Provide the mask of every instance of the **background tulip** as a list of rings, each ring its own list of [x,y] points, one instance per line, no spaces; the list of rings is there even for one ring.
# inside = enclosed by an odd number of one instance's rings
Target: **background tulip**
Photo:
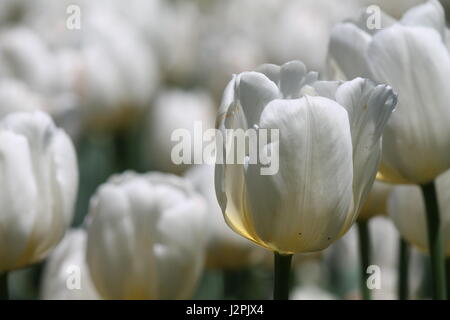
[[[42,299],[49,300],[95,300],[100,299],[92,282],[89,271],[86,264],[86,249],[87,235],[85,230],[81,229],[73,229],[68,231],[63,239],[50,256],[45,266],[42,281],[40,295]]]
[[[214,127],[215,109],[213,101],[209,94],[203,91],[197,90],[186,91],[184,90],[167,90],[162,92],[156,99],[145,120],[145,125],[142,142],[143,146],[142,148],[143,152],[142,156],[145,160],[146,164],[160,171],[181,174],[194,163],[194,153],[204,149],[194,149],[196,137],[201,139],[204,131]],[[176,164],[171,160],[173,147],[180,142],[171,139],[173,132],[177,130],[187,130],[191,138],[191,163]],[[201,130],[195,133],[197,125]],[[203,140],[199,141],[203,146]]]
[[[260,72],[248,72],[235,76],[226,89],[218,117],[218,124],[223,133],[225,129],[267,128],[280,130],[279,140],[270,142],[279,149],[279,172],[274,175],[260,175],[259,165],[216,164],[216,190],[218,199],[227,222],[234,231],[259,244],[274,251],[287,254],[323,250],[345,233],[355,220],[362,204],[374,180],[381,150],[380,139],[383,128],[396,103],[396,96],[390,87],[373,83],[360,78],[346,83],[317,81],[317,73],[307,71],[302,62],[294,61],[281,66],[265,65],[259,68]]]
[[[351,78],[355,76],[365,76],[390,85],[399,93],[399,101],[397,109],[386,126],[383,136],[383,153],[380,170],[380,178],[391,182],[423,184],[431,181],[450,167],[450,156],[448,152],[450,148],[450,111],[448,107],[449,93],[447,89],[447,75],[450,71],[450,57],[446,43],[447,31],[444,12],[438,1],[430,0],[424,4],[408,10],[400,21],[389,18],[382,26],[382,30],[369,30],[365,19],[361,19],[357,22],[347,22],[337,25],[332,32],[329,50],[332,64],[338,68],[336,76]]]
[[[410,243],[414,245],[424,252],[428,251],[428,244],[426,224],[426,216],[425,205],[422,194],[419,187],[415,186],[410,186],[403,185],[394,187],[388,201],[388,211],[390,216],[394,222],[401,235]],[[436,185],[439,204],[442,233],[444,237],[443,242],[444,250],[447,256],[450,256],[450,171],[447,171],[436,179]]]
[[[214,165],[205,165],[193,167],[186,172],[185,176],[191,181],[198,192],[207,200],[208,210],[207,221],[208,219],[207,236],[206,267],[218,269],[237,269],[254,264],[262,260],[265,252],[259,247],[233,232],[226,224],[214,192]]]
[[[128,172],[121,175],[114,176],[106,183],[100,187],[91,202],[88,225],[87,263],[94,283],[100,295],[107,299],[183,299],[190,298],[195,287],[203,266],[205,235],[204,237],[206,207],[203,199],[195,193],[187,181],[175,176],[153,173],[142,175]]]
[[[361,220],[367,220],[377,215],[387,215],[387,200],[390,192],[392,191],[393,185],[389,184],[376,180],[363,205],[359,214],[358,219]]]
[[[62,130],[55,127],[51,119],[46,114],[39,112],[32,113],[14,113],[9,115],[0,122],[0,151],[2,158],[2,171],[0,194],[2,207],[0,211],[0,237],[4,243],[0,248],[0,271],[6,271],[16,269],[39,261],[46,257],[62,238],[66,229],[70,224],[73,214],[74,205],[78,184],[78,172],[75,151],[69,138]]]

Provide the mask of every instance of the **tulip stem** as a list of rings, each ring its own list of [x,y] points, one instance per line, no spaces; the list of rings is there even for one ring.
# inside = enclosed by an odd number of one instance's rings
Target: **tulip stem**
[[[292,255],[285,255],[275,252],[274,253],[274,262],[275,266],[274,271],[274,300],[289,300],[289,285],[290,271]]]
[[[365,219],[357,222],[358,228],[359,243],[360,259],[360,266],[361,264],[360,273],[360,288],[363,300],[370,300],[371,296],[370,291],[367,285],[368,274],[367,271],[370,264],[370,252],[371,248],[370,239],[370,233],[368,223]]]
[[[440,217],[437,196],[434,182],[421,185],[421,189],[424,197],[425,202],[427,223],[428,239],[432,276],[433,299],[437,299],[442,300],[446,299],[446,288],[445,265],[444,251],[442,245],[442,231],[440,227]]]
[[[7,300],[9,299],[8,280],[8,272],[6,272],[1,274],[0,275],[0,300]]]
[[[403,238],[399,238],[399,265],[398,272],[399,270],[398,278],[399,282],[398,283],[398,296],[399,300],[407,300],[409,296],[408,297],[409,287],[408,283],[409,275],[409,246]]]
[[[447,295],[447,299],[449,299],[448,293],[450,292],[450,259],[448,256],[446,259],[446,276],[447,284],[446,282]]]

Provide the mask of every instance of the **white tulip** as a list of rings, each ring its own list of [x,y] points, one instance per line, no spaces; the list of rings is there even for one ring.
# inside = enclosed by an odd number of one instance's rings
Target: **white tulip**
[[[224,269],[231,269],[243,267],[260,262],[265,255],[265,251],[259,247],[233,232],[226,224],[224,219],[214,191],[214,165],[206,165],[195,166],[188,170],[185,176],[191,181],[198,192],[204,197],[207,202],[208,208],[208,226],[206,230],[208,237],[207,242],[206,263],[206,267]],[[271,255],[270,260],[274,259]]]
[[[81,229],[74,229],[67,232],[65,236],[47,260],[42,278],[41,293],[41,298],[45,300],[94,300],[99,299],[98,293],[93,285],[86,262],[86,252],[87,234],[85,230]]]
[[[194,156],[195,152],[200,151],[195,149],[194,139],[198,138],[202,139],[203,132],[214,127],[215,114],[216,110],[212,99],[207,92],[197,90],[187,91],[174,89],[164,91],[158,96],[148,114],[146,119],[144,132],[142,142],[144,146],[142,149],[144,153],[143,157],[150,166],[156,170],[180,174],[194,163]],[[191,163],[187,163],[175,164],[172,158],[172,152],[174,148],[181,141],[172,140],[172,135],[175,130],[187,130],[190,134],[192,144],[191,155]],[[202,140],[199,144],[203,144]]]
[[[390,192],[392,191],[393,185],[376,180],[373,185],[373,186],[368,195],[366,200],[363,205],[360,211],[358,218],[360,220],[367,220],[377,215],[387,215],[387,200]]]
[[[423,251],[427,253],[428,247],[427,227],[425,208],[422,192],[418,186],[413,186],[399,185],[394,188],[388,200],[388,212],[403,238]],[[436,185],[439,208],[443,238],[443,249],[446,255],[450,257],[450,171],[447,171],[436,179]]]
[[[396,96],[389,86],[377,85],[368,80],[360,78],[347,82],[331,82],[317,81],[317,72],[307,72],[304,63],[293,61],[282,66],[264,65],[259,68],[261,72],[245,72],[233,77],[225,91],[217,122],[226,142],[225,129],[279,129],[279,138],[259,149],[279,151],[279,171],[273,175],[260,175],[261,164],[241,164],[249,154],[245,153],[233,164],[216,164],[216,193],[227,223],[236,232],[262,246],[281,253],[290,253],[318,251],[327,247],[345,233],[354,222],[376,175],[381,151],[381,136],[384,126],[395,106]]]
[[[26,112],[33,111],[37,111],[42,109],[42,101],[40,97],[29,89],[25,83],[12,79],[2,79],[0,82],[0,103],[1,107],[0,114],[0,119],[9,114],[13,112],[25,111]]]
[[[28,84],[32,90],[48,93],[52,91],[57,83],[56,74],[56,70],[52,54],[47,46],[40,37],[40,36],[30,29],[25,27],[16,27],[7,29],[0,34],[0,72],[3,77],[8,77],[21,80]]]
[[[347,22],[337,25],[333,30],[330,42],[330,61],[336,72],[336,77],[351,78],[358,76],[365,76],[390,85],[399,93],[399,101],[397,109],[386,126],[383,136],[383,152],[379,178],[390,182],[399,183],[424,184],[433,180],[440,174],[450,168],[450,110],[448,106],[450,92],[447,88],[447,77],[450,72],[450,58],[448,46],[449,31],[446,27],[444,11],[437,0],[430,0],[424,4],[408,10],[400,21],[385,17],[380,30],[368,28],[366,17],[356,22]]]
[[[296,288],[294,288],[290,298],[293,300],[337,300],[338,298],[334,295],[331,293],[317,286],[307,285],[309,286],[300,286]]]
[[[71,223],[78,185],[78,175],[76,155],[72,143],[66,134],[60,129],[56,128],[48,115],[40,112],[32,113],[13,113],[4,118],[0,123],[0,152],[2,160],[0,199],[1,207],[0,214],[0,237],[2,241],[0,248],[0,271],[6,271],[20,268],[39,261],[46,257],[62,238],[66,229]]]
[[[100,295],[107,299],[183,299],[190,298],[203,268],[205,238],[206,208],[203,198],[196,194],[188,181],[172,175],[153,173],[140,175],[130,172],[113,177],[98,189],[91,201],[88,223],[87,261],[93,281]]]

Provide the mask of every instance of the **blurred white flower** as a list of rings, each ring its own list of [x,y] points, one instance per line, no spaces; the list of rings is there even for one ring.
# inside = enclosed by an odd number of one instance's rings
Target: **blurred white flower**
[[[381,288],[372,290],[373,299],[397,299],[398,269],[398,245],[400,235],[391,220],[383,216],[377,216],[370,219],[369,224],[371,239],[371,251],[370,264],[380,267],[381,283]],[[360,279],[359,262],[358,233],[356,226],[349,230],[347,234],[324,252],[324,264],[327,266],[332,266],[333,271],[339,278],[341,282],[340,286],[347,289],[346,295],[350,294],[352,290],[358,288]],[[422,258],[420,254],[415,250],[411,250],[409,282],[410,286],[410,296],[413,297],[417,294],[421,284],[421,275],[423,271]]]
[[[425,206],[422,193],[418,186],[413,186],[399,185],[394,188],[388,200],[388,211],[390,216],[394,222],[401,235],[410,243],[416,246],[424,252],[428,252],[428,239],[427,235]],[[436,185],[441,223],[443,238],[443,249],[446,255],[450,257],[450,169],[436,179]]]
[[[272,175],[260,175],[261,164],[252,164],[244,161],[248,154],[248,149],[234,154],[244,157],[231,164],[216,164],[216,193],[227,223],[237,233],[266,248],[283,253],[311,252],[324,249],[339,238],[351,227],[374,181],[381,151],[381,136],[384,126],[396,104],[396,95],[389,86],[377,85],[368,80],[360,78],[345,83],[317,81],[317,72],[308,72],[302,62],[293,61],[280,66],[264,65],[257,69],[262,72],[245,72],[234,77],[225,90],[217,121],[218,127],[226,138],[225,129],[279,129],[279,139],[270,142],[260,148],[266,152],[279,152],[279,171]],[[228,143],[225,137],[224,146]]]
[[[0,248],[0,270],[4,271],[16,269],[42,260],[57,244],[63,236],[72,219],[74,206],[78,185],[78,173],[76,155],[72,143],[68,137],[62,130],[55,127],[49,116],[41,112],[27,113],[11,113],[0,122],[0,152],[2,160],[0,198],[2,206],[0,213],[0,234],[3,244]]]
[[[360,211],[358,218],[360,220],[367,220],[377,215],[387,215],[387,201],[389,194],[393,189],[393,185],[389,184],[376,180],[373,185]]]
[[[447,45],[448,33],[443,9],[437,0],[430,0],[424,4],[408,10],[399,22],[392,19],[386,19],[382,30],[369,30],[364,18],[358,22],[347,22],[339,24],[333,29],[329,47],[331,63],[335,69],[337,77],[352,78],[356,76],[365,76],[390,85],[399,93],[399,101],[397,109],[386,126],[383,136],[383,153],[380,168],[380,179],[396,183],[404,183],[421,184],[430,182],[450,167],[450,111],[448,104],[450,93],[447,89],[447,76],[450,72],[450,57]]]
[[[222,269],[232,269],[244,267],[261,261],[265,254],[264,250],[235,233],[226,225],[214,191],[214,165],[206,165],[195,166],[188,170],[185,175],[193,184],[197,191],[204,197],[207,202],[208,215],[207,218],[208,225],[205,231],[208,237],[207,242],[206,263],[206,267]],[[271,255],[270,260],[274,259]]]
[[[176,130],[186,129],[191,135],[192,148],[191,155],[194,155],[194,140],[196,137],[195,127],[201,125],[202,132],[197,132],[198,136],[201,140],[204,131],[214,127],[216,109],[213,101],[207,92],[198,90],[185,91],[174,89],[162,91],[158,96],[151,107],[147,116],[142,141],[143,159],[153,168],[160,171],[175,173],[180,174],[189,167],[189,164],[182,164],[178,165],[173,162],[171,158],[172,149],[179,141],[171,141],[172,133]]]
[[[32,90],[44,93],[49,93],[53,90],[57,80],[55,79],[56,71],[53,56],[48,47],[36,33],[30,29],[22,26],[7,29],[0,32],[0,73],[3,77],[7,77],[21,80],[28,84]]]
[[[206,205],[202,197],[195,193],[190,183],[186,180],[172,175],[153,173],[142,175],[128,172],[121,175],[114,176],[106,183],[100,187],[92,199],[88,219],[87,261],[93,282],[102,297],[108,299],[185,299],[190,298],[195,288],[203,267],[206,236]]]
[[[41,280],[41,285],[40,298],[46,300],[93,300],[100,299],[91,280],[88,268],[86,264],[86,249],[87,235],[85,230],[81,229],[73,229],[68,231],[63,239],[48,258]]]
[[[364,7],[374,5],[379,6],[383,11],[391,16],[396,18],[400,18],[404,13],[406,11],[412,7],[418,5],[427,1],[428,0],[394,0],[396,1],[388,0],[356,0],[360,5]]]
[[[25,112],[42,110],[42,101],[41,97],[30,90],[25,83],[12,79],[0,79],[0,119],[9,114],[13,112],[26,111]]]
[[[292,300],[335,300],[339,299],[336,296],[329,292],[317,286],[313,286],[310,285],[306,286],[299,286],[293,289],[292,293],[290,295]]]

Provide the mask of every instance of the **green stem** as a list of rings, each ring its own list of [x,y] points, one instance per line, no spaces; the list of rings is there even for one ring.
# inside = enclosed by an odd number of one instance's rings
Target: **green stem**
[[[428,241],[432,273],[432,277],[433,299],[437,299],[442,300],[446,299],[446,286],[444,253],[442,245],[442,231],[440,227],[440,217],[437,196],[434,182],[421,185],[421,189],[424,197],[426,210]]]
[[[408,284],[409,272],[409,247],[403,238],[400,238],[399,243],[399,267],[398,272],[399,270],[398,277],[399,282],[398,285],[398,296],[399,300],[407,300],[409,296],[408,297],[409,288]]]
[[[445,262],[446,266],[446,280],[447,298],[449,298],[448,294],[450,291],[450,258],[448,257],[447,257]]]
[[[358,221],[357,225],[358,225],[359,246],[360,256],[360,262],[361,266],[360,271],[360,288],[363,300],[370,300],[371,296],[370,291],[367,285],[367,281],[368,277],[367,270],[370,264],[370,251],[371,247],[370,242],[370,234],[368,225],[368,221],[362,220],[364,221]]]
[[[289,300],[289,284],[290,270],[292,255],[285,255],[275,252],[274,253],[274,261],[275,267],[274,274],[274,300]]]
[[[8,272],[6,272],[1,274],[0,275],[0,300],[7,300],[9,299],[8,280]]]

